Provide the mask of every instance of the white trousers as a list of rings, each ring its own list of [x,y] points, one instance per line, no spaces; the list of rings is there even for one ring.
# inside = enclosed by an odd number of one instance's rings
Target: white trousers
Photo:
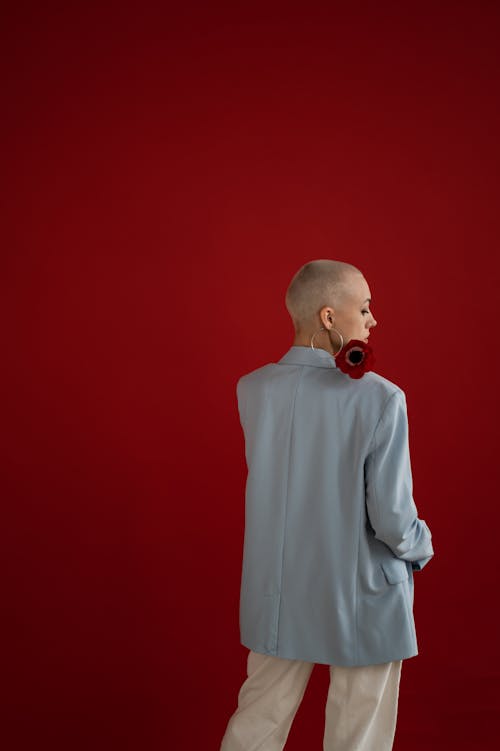
[[[330,665],[330,681],[326,703],[323,751],[391,751],[395,734],[402,660],[373,665],[345,667]],[[285,745],[293,720],[304,694],[315,663],[286,659],[254,652],[250,650],[247,657],[247,677],[238,693],[238,707],[230,718],[219,751],[281,751]]]

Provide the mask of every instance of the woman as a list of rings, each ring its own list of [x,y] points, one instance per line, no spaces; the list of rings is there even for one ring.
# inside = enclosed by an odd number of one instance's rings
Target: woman
[[[349,263],[318,259],[305,264],[292,278],[284,300],[295,329],[294,343],[278,362],[270,363],[242,376],[237,383],[238,408],[244,435],[248,472],[245,503],[245,530],[240,600],[240,642],[248,648],[247,677],[239,692],[238,707],[228,723],[220,751],[277,751],[283,748],[315,663],[330,665],[330,685],[326,701],[324,751],[388,751],[393,748],[402,660],[418,655],[413,609],[413,570],[421,570],[434,555],[430,529],[418,515],[413,496],[405,393],[400,387],[371,370],[374,360],[369,338],[377,322],[370,308],[371,292],[361,271]]]

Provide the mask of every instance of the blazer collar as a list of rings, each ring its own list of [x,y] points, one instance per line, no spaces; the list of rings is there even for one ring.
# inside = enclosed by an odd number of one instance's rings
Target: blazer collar
[[[278,364],[294,364],[307,365],[315,367],[337,368],[334,357],[324,349],[318,348],[313,349],[309,346],[293,345],[278,362]]]

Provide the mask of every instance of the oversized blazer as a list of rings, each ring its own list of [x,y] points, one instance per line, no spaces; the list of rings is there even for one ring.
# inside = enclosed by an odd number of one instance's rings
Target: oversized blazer
[[[434,554],[429,526],[419,517],[413,496],[405,391],[374,371],[367,371],[357,380],[337,368],[334,357],[325,350],[293,345],[277,363],[269,363],[239,377],[236,387],[238,410],[245,441],[247,472],[245,495],[245,522],[239,612],[241,644],[256,652],[317,663],[351,666],[374,664],[413,657],[418,654],[413,608],[413,570],[422,570]]]

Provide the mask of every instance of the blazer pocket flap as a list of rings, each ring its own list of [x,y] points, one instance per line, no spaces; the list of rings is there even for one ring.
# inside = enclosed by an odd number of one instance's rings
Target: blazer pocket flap
[[[395,558],[394,558],[381,561],[381,566],[388,583],[393,584],[407,580],[409,576],[407,562],[401,559]]]

